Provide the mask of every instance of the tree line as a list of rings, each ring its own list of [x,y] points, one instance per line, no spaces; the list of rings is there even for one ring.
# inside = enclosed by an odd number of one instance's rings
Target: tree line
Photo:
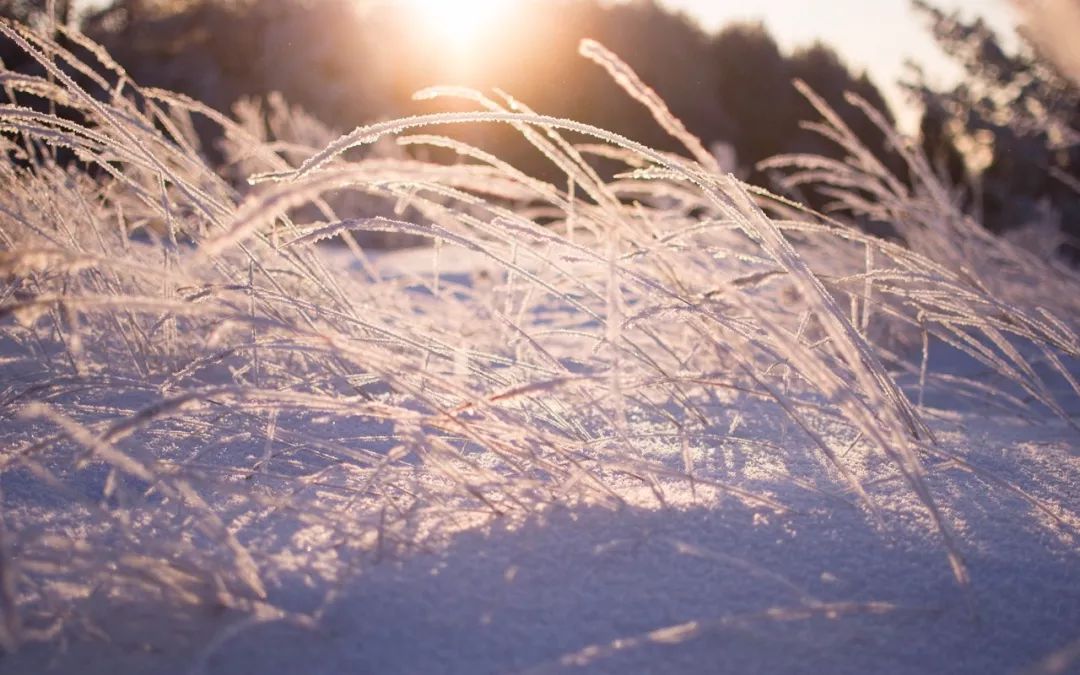
[[[51,9],[59,22],[77,22],[141,83],[185,93],[225,112],[243,100],[276,92],[329,126],[343,130],[377,119],[428,111],[411,93],[434,84],[462,84],[488,91],[497,86],[536,111],[595,124],[659,148],[675,150],[672,140],[600,70],[576,55],[580,39],[593,37],[623,57],[705,144],[725,146],[738,174],[762,182],[755,164],[776,153],[809,152],[842,158],[842,151],[799,124],[818,116],[791,83],[798,77],[816,91],[878,156],[891,157],[883,135],[844,99],[844,92],[854,92],[893,119],[882,94],[866,74],[853,72],[828,45],[816,43],[785,53],[761,23],[736,23],[710,34],[690,18],[647,0],[602,4],[592,0],[525,0],[473,38],[466,67],[444,56],[452,50],[441,34],[427,31],[402,3],[363,3],[356,0],[117,0],[79,16],[70,0],[0,0],[0,14],[40,24]],[[913,4],[945,51],[968,71],[968,80],[949,90],[934,89],[915,71],[905,86],[924,111],[919,139],[937,169],[958,186],[957,196],[993,230],[1005,230],[1052,211],[1074,235],[1080,222],[1080,164],[1075,139],[1080,98],[1076,84],[1056,71],[1033,44],[1022,54],[1009,54],[982,21],[966,21],[917,0]],[[489,129],[467,139],[540,176],[555,174],[509,130]],[[0,56],[8,68],[31,68],[12,46],[4,44]],[[826,203],[812,194],[803,196],[817,207]],[[889,166],[902,174],[903,167],[894,160]]]

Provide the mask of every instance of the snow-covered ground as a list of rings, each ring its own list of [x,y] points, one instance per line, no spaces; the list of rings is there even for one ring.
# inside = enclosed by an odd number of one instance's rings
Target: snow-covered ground
[[[843,161],[806,155],[773,159],[787,189],[813,186],[834,201],[829,218],[730,176],[619,58],[587,40],[581,52],[610,73],[688,152],[678,157],[580,123],[534,114],[509,99],[456,88],[428,90],[423,96],[464,98],[481,109],[380,122],[339,137],[307,120],[310,139],[268,138],[261,112],[234,123],[183,97],[136,87],[82,37],[63,31],[97,62],[88,66],[40,33],[0,23],[0,32],[48,73],[7,78],[4,84],[74,112],[78,121],[14,106],[0,106],[6,162],[0,176],[0,673],[29,673],[1061,673],[1080,669],[1080,276],[1055,255],[1052,218],[1033,231],[1034,249],[991,235],[961,209],[915,144],[892,138],[906,177],[892,177],[812,91],[804,92],[825,122],[815,128],[842,148]],[[537,180],[479,149],[430,132],[460,123],[510,125],[567,176],[556,184]],[[191,116],[208,117],[224,131],[224,170],[203,161]],[[457,153],[456,164],[422,162],[399,147],[364,150],[393,140]],[[366,257],[360,247],[419,237],[435,247]],[[596,156],[623,163],[625,171],[608,179],[589,163]],[[888,224],[899,240],[881,240],[858,226],[866,220]],[[112,73],[89,92],[64,69],[90,77],[96,68]],[[79,159],[59,163],[48,145]]]
[[[349,547],[336,533],[303,519],[304,504],[325,510],[328,496],[315,490],[265,517],[245,544],[265,563],[268,605],[245,613],[199,604],[187,607],[145,596],[133,603],[89,597],[60,642],[32,643],[0,659],[3,673],[706,673],[988,673],[1075,672],[1080,626],[1080,521],[1080,436],[1059,419],[1023,419],[958,398],[954,406],[925,409],[941,447],[978,466],[983,478],[948,464],[934,464],[928,478],[970,568],[971,586],[963,590],[951,574],[940,539],[911,490],[894,475],[874,481],[881,460],[864,459],[867,490],[884,512],[884,527],[877,527],[798,429],[768,406],[741,402],[737,421],[721,409],[713,411],[729,428],[694,445],[694,464],[699,474],[782,504],[782,510],[735,500],[708,485],[669,480],[647,488],[638,479],[612,478],[623,506],[551,506],[526,517],[462,513],[450,503],[416,514],[398,546],[390,539]],[[685,459],[678,442],[658,434],[653,420],[631,416],[631,429],[649,459],[681,471]],[[381,256],[376,262],[387,277],[409,274],[420,280],[433,263],[431,251],[416,250]],[[4,480],[9,520],[18,509],[51,509],[54,525],[66,517],[57,498],[23,493],[10,473]],[[443,285],[471,280],[484,263],[476,256],[443,254],[440,264]],[[991,474],[1043,502],[1058,521],[1014,492],[986,480]],[[99,475],[88,477],[88,494],[101,487]],[[74,514],[68,532],[82,527]]]

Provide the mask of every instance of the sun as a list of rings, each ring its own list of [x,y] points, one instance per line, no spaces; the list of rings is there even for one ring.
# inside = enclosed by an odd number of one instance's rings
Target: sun
[[[460,50],[468,51],[484,31],[493,26],[512,0],[405,0],[425,30],[438,37],[449,45]]]

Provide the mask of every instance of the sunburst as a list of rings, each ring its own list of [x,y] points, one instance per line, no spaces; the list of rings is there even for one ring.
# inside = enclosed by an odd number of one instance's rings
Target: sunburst
[[[471,50],[482,33],[493,26],[502,14],[510,10],[514,0],[406,0],[408,4],[424,28],[458,50],[467,52]]]

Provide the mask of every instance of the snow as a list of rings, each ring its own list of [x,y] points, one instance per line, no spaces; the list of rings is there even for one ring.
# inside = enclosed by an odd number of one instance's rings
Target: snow
[[[86,615],[71,620],[61,642],[30,643],[0,658],[1,673],[632,673],[993,673],[1050,667],[1080,641],[1080,521],[1080,469],[1078,433],[1057,418],[1024,418],[935,393],[925,414],[943,447],[980,468],[981,477],[950,465],[933,465],[928,478],[971,570],[971,587],[963,589],[950,572],[941,540],[910,489],[867,454],[861,461],[869,493],[885,512],[884,527],[877,527],[805,437],[773,409],[741,400],[739,421],[722,409],[714,410],[727,427],[727,439],[698,439],[692,453],[695,471],[731,486],[775,499],[785,510],[745,503],[708,484],[666,479],[652,488],[623,476],[610,479],[623,505],[553,505],[526,517],[460,511],[452,500],[431,506],[409,519],[406,531],[364,529],[369,512],[329,490],[310,489],[291,508],[271,509],[245,543],[262,558],[268,602],[245,613],[204,604],[182,605],[146,593],[122,602],[90,595],[83,604]],[[18,478],[4,475],[8,519],[27,509],[78,538],[79,515],[54,496],[22,492]],[[629,430],[649,459],[681,471],[684,459],[678,440],[657,435],[654,421],[631,414]],[[420,249],[381,256],[375,261],[384,275],[430,284],[431,251]],[[449,283],[470,282],[484,260],[460,253],[440,259],[440,275]],[[328,528],[302,513],[305,503],[315,512],[333,508],[356,515],[356,530]],[[1017,494],[986,481],[991,473],[1046,504],[1057,521]],[[104,473],[85,475],[87,495],[99,492]],[[385,430],[357,426],[334,436],[374,434]],[[312,420],[311,438],[319,437],[317,420]],[[824,429],[833,442],[842,431]]]

